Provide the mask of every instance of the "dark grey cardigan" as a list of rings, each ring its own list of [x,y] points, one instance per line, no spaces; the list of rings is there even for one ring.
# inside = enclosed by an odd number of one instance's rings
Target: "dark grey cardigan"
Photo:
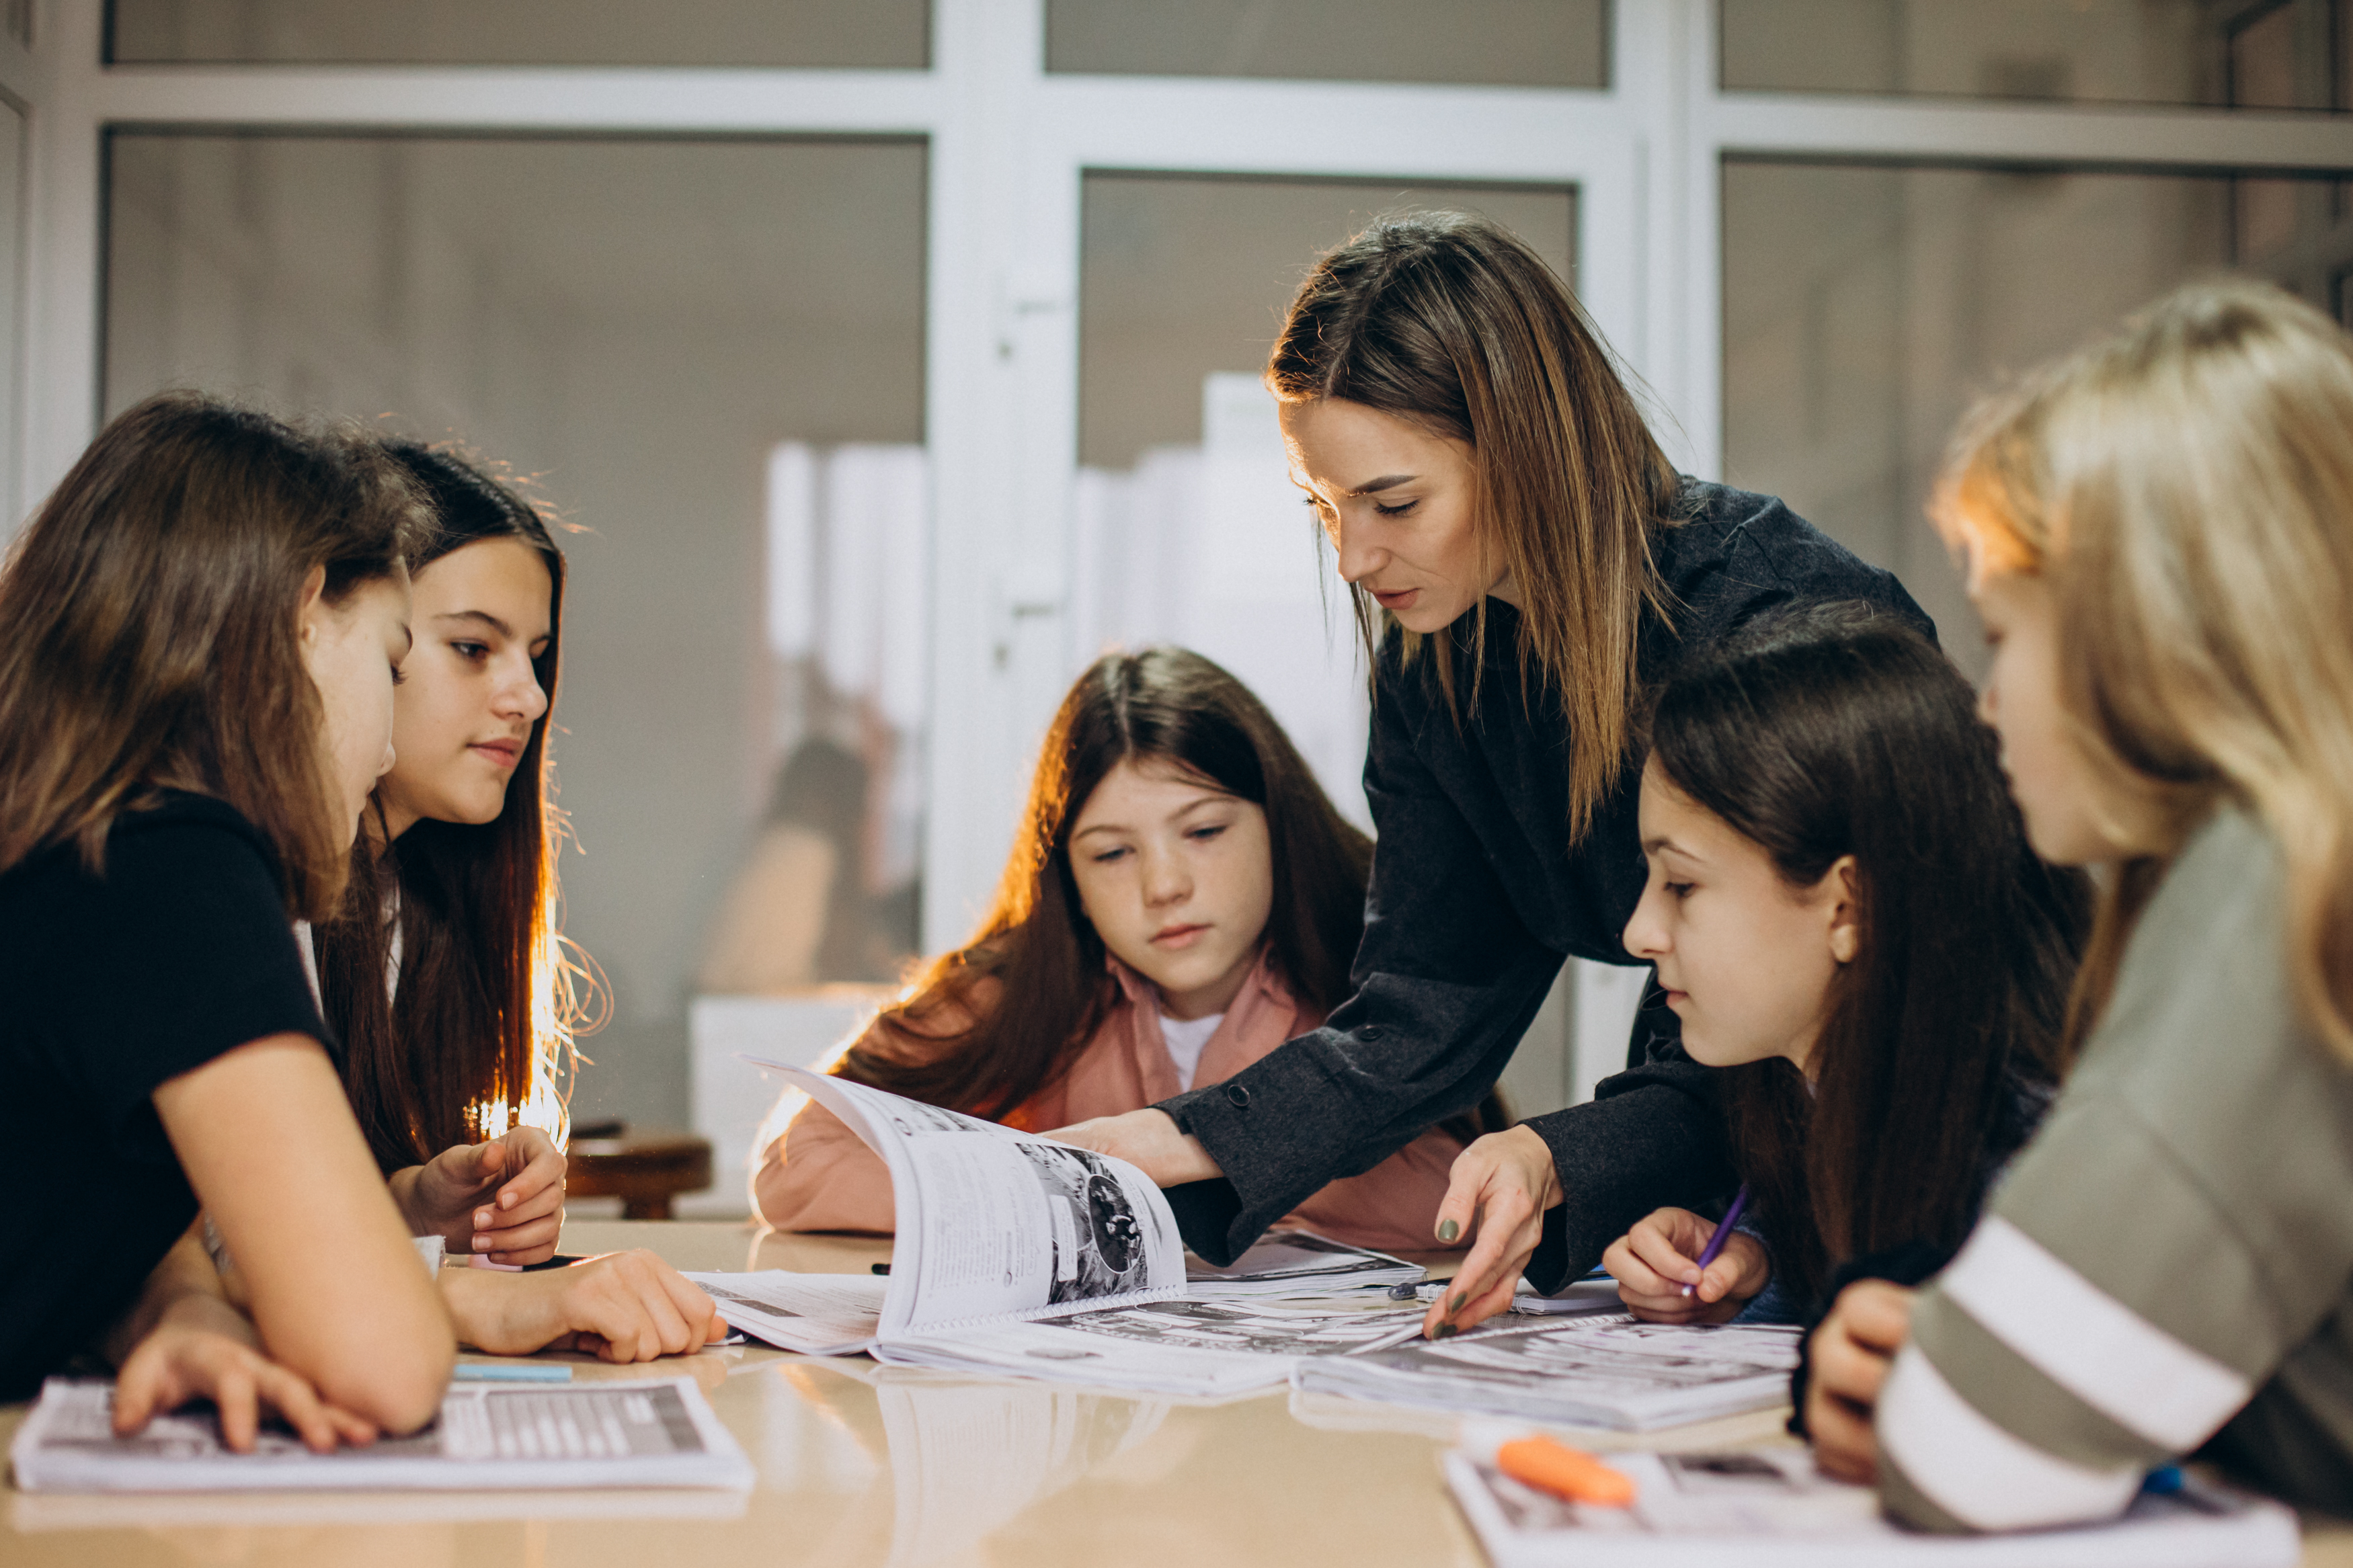
[[[1567,844],[1566,718],[1551,692],[1523,701],[1514,610],[1490,599],[1485,668],[1478,673],[1478,706],[1455,721],[1428,661],[1407,668],[1393,636],[1379,660],[1365,782],[1378,835],[1363,938],[1352,969],[1353,994],[1325,1023],[1227,1080],[1161,1104],[1219,1162],[1226,1178],[1169,1190],[1187,1243],[1206,1258],[1225,1263],[1324,1183],[1369,1169],[1436,1121],[1471,1110],[1496,1081],[1567,955],[1629,964],[1620,937],[1646,880],[1636,826],[1641,757],[1632,758],[1579,846]],[[1531,1120],[1554,1152],[1568,1202],[1554,1212],[1530,1278],[1546,1289],[1588,1268],[1607,1244],[1655,1205],[1701,1203],[1731,1185],[1709,1073],[1683,1056],[1663,1009],[1637,1027],[1639,1064],[1602,1083],[1597,1102]],[[1651,616],[1638,638],[1638,673],[1646,688],[1750,621],[1794,603],[1855,599],[1896,611],[1933,636],[1933,626],[1890,573],[1869,567],[1773,499],[1688,480],[1677,509],[1687,520],[1655,531],[1652,549],[1676,606],[1672,628]],[[1472,655],[1457,650],[1456,689],[1468,699]]]

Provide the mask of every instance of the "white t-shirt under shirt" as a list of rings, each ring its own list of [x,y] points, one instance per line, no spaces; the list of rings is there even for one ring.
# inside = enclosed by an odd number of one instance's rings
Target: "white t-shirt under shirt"
[[[1204,1048],[1222,1021],[1223,1012],[1191,1020],[1177,1020],[1162,1013],[1159,1021],[1165,1043],[1176,1069],[1180,1090],[1191,1090]]]

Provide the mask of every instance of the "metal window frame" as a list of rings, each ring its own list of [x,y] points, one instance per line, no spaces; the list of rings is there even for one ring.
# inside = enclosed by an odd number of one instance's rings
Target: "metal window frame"
[[[1715,0],[1616,0],[1604,90],[1059,75],[1044,71],[1044,0],[934,0],[932,68],[920,70],[103,66],[103,0],[39,0],[32,50],[0,37],[0,92],[27,115],[25,264],[20,361],[7,367],[22,463],[9,500],[19,517],[56,481],[94,432],[100,360],[101,145],[110,128],[146,126],[603,133],[914,134],[929,140],[925,426],[934,480],[926,945],[960,937],[993,888],[1029,754],[1076,660],[1061,616],[1076,445],[1080,195],[1086,170],[1567,183],[1580,189],[1579,275],[1588,309],[1653,397],[1670,450],[1696,472],[1719,473],[1722,455],[1720,169],[1725,155],[2042,163],[2151,170],[2353,170],[2353,115],[2005,103],[1720,91]]]

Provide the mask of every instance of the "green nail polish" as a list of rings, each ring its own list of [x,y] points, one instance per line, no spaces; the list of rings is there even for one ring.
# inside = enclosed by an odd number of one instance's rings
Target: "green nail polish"
[[[1453,1336],[1459,1331],[1456,1326],[1450,1322],[1440,1324],[1433,1337],[1440,1340]]]
[[[1450,1218],[1441,1222],[1437,1230],[1438,1238],[1444,1242],[1451,1242],[1460,1235],[1460,1227],[1457,1222]]]
[[[1467,1303],[1467,1293],[1456,1295],[1450,1303],[1448,1310],[1449,1314],[1461,1311]]]

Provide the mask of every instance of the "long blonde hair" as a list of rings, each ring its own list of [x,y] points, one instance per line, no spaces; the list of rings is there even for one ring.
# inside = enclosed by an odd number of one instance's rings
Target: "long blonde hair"
[[[1982,570],[2038,574],[2051,588],[2059,619],[2062,700],[2083,750],[2139,825],[2122,873],[2109,880],[2073,1010],[2084,1026],[2104,1005],[2131,924],[2182,838],[2221,801],[2233,801],[2259,816],[2280,845],[2284,865],[2288,973],[2308,1018],[2338,1056],[2353,1063],[2353,341],[2321,313],[2270,286],[2221,281],[2182,288],[2101,340],[1981,407],[1964,426],[1947,462],[1934,510],[1947,537],[1972,550]]]
[[[1336,397],[1398,416],[1473,447],[1480,541],[1490,563],[1507,569],[1524,602],[1516,648],[1524,700],[1533,689],[1552,688],[1567,721],[1569,841],[1579,842],[1626,764],[1639,694],[1636,640],[1646,614],[1668,618],[1672,605],[1651,552],[1653,529],[1670,524],[1680,477],[1651,434],[1609,351],[1566,286],[1527,244],[1485,217],[1446,211],[1384,218],[1323,257],[1294,295],[1271,353],[1264,380],[1277,399],[1288,405]],[[1454,643],[1467,639],[1474,672],[1484,666],[1486,598],[1435,637],[1439,681],[1454,708]],[[1384,620],[1361,585],[1351,595],[1369,653],[1377,655]],[[1413,658],[1422,639],[1403,634],[1404,654]]]

